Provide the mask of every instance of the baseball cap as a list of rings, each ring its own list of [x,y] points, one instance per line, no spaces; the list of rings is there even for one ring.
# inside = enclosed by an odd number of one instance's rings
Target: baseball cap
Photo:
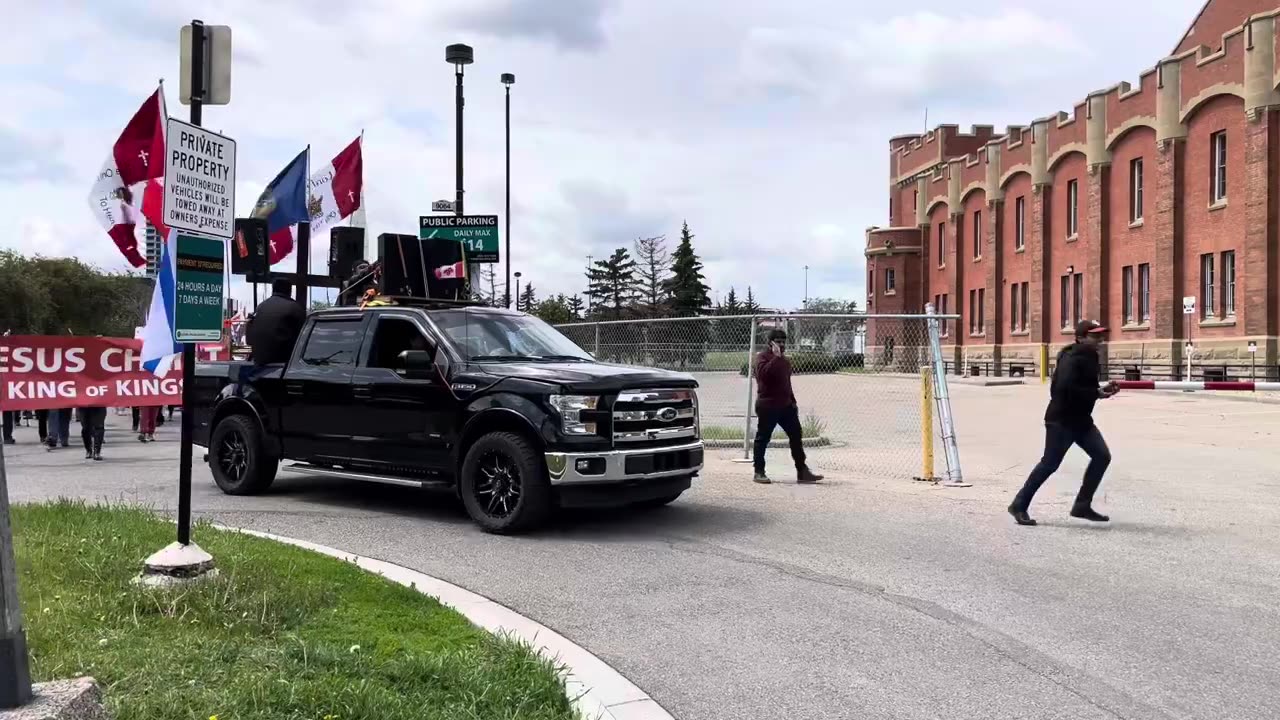
[[[1106,328],[1096,321],[1092,320],[1083,320],[1076,324],[1075,333],[1075,338],[1083,338],[1088,335],[1093,334],[1103,334],[1107,332]]]

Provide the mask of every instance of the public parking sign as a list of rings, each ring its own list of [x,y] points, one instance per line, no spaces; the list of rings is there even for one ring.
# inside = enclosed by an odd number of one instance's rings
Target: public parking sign
[[[494,215],[420,216],[420,239],[455,240],[463,243],[468,262],[481,263],[499,263],[499,239],[498,216]]]
[[[179,343],[218,341],[222,338],[225,301],[224,266],[225,245],[221,240],[179,233],[177,237],[176,276],[176,290],[174,320],[174,340]]]
[[[164,223],[172,228],[228,239],[234,236],[234,209],[236,144],[234,140],[170,117],[167,124],[163,211]]]

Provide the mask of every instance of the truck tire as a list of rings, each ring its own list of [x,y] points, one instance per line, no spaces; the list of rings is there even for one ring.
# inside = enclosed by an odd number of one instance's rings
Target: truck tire
[[[265,491],[274,481],[278,468],[278,459],[269,455],[265,450],[260,428],[254,420],[244,415],[235,414],[224,417],[218,423],[210,437],[209,465],[216,484],[225,493],[231,495],[252,495]]]
[[[471,446],[463,462],[459,485],[462,501],[470,517],[486,532],[497,534],[513,534],[536,527],[545,520],[553,507],[553,497],[542,456],[533,443],[520,435],[507,432],[495,432],[483,436]]]

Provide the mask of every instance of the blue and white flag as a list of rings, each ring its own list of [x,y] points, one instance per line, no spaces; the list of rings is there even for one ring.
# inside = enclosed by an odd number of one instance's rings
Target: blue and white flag
[[[175,360],[182,352],[182,345],[175,342],[174,319],[176,292],[176,246],[177,230],[170,229],[165,241],[153,291],[153,295],[146,321],[140,336],[142,343],[141,357],[144,368],[158,376],[165,375],[172,367]]]

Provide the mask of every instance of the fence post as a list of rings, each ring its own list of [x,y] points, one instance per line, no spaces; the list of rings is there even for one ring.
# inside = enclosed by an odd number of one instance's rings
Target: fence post
[[[758,318],[754,316],[750,318],[746,358],[746,396],[744,419],[743,462],[751,461],[751,425],[754,372],[754,342],[756,334],[756,325]]]
[[[939,419],[942,431],[942,437],[947,464],[947,478],[942,484],[948,487],[968,487],[972,485],[963,481],[953,418],[951,412],[944,360],[941,347],[939,323],[944,321],[934,317],[927,318],[930,346],[933,357],[934,370],[934,393],[938,408]],[[926,314],[932,317],[936,315],[932,304],[926,304]]]
[[[1039,347],[1040,360],[1039,367],[1041,384],[1047,384],[1049,375],[1048,368],[1048,360],[1049,356],[1047,344],[1042,343]]]
[[[936,480],[934,472],[933,423],[932,407],[933,401],[932,388],[933,384],[932,369],[929,365],[921,365],[920,369],[921,381],[921,421],[922,443],[922,475],[916,479],[924,481],[932,481]]]
[[[595,349],[594,354],[596,359],[600,359],[600,324],[598,321],[594,327],[594,339]]]

